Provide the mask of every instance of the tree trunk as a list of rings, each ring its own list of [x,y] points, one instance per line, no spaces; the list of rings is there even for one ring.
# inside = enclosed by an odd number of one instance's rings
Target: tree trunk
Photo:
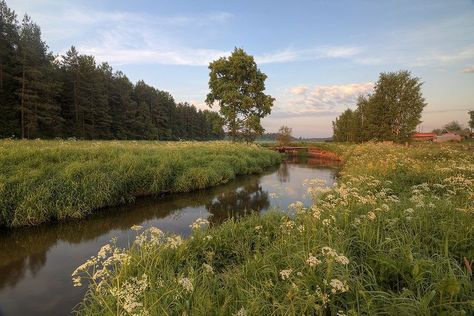
[[[74,97],[73,95],[74,101],[74,105],[75,117],[76,125],[79,120],[78,113],[77,95],[78,76],[78,72],[77,70],[75,76],[75,80],[73,83],[73,91]]]
[[[0,92],[4,91],[3,90],[3,62],[1,56],[0,57]]]
[[[22,72],[22,81],[21,100],[21,138],[24,139],[25,137],[25,128],[24,109],[24,102],[25,84],[25,66],[23,63]]]
[[[92,91],[92,87],[91,89],[90,99],[91,105],[91,111],[92,119],[91,117],[92,123],[92,132],[94,136],[95,134],[95,112],[93,96]]]

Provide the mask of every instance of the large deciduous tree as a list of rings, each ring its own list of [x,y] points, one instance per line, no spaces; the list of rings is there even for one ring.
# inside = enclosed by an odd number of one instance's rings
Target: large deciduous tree
[[[422,110],[426,105],[425,100],[422,95],[421,89],[422,83],[420,79],[416,77],[412,77],[409,71],[394,72],[382,73],[374,89],[374,94],[369,98],[370,106],[377,113],[378,119],[373,120],[369,123],[378,127],[373,126],[374,136],[380,140],[391,140],[400,142],[408,140],[420,122]]]
[[[415,130],[420,121],[422,111],[426,104],[421,91],[422,82],[419,78],[413,77],[409,71],[400,71],[396,72],[381,73],[377,82],[374,87],[374,92],[366,96],[360,96],[357,103],[357,109],[354,111],[349,110],[345,112],[333,122],[334,135],[334,139],[338,141],[390,140],[398,142],[407,141]]]
[[[256,136],[263,134],[264,129],[261,125],[261,119],[270,113],[274,100],[271,96],[264,93],[266,76],[258,67],[253,57],[245,53],[244,49],[236,48],[229,57],[223,57],[211,62],[209,66],[210,72],[209,87],[211,92],[207,95],[206,102],[211,108],[216,102],[220,107],[220,113],[223,117],[229,133],[233,141],[242,138],[248,141],[254,140]]]

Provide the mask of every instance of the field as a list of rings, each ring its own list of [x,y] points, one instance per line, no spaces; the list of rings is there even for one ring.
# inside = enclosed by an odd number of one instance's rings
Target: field
[[[277,153],[254,145],[232,144],[228,142],[176,142],[172,143],[147,141],[39,141],[1,140],[0,145],[0,226],[10,226],[35,225],[43,222],[73,218],[81,218],[102,207],[133,201],[136,196],[173,192],[182,192],[205,188],[227,182],[239,175],[261,172],[265,167],[276,164],[281,158]]]
[[[345,163],[338,184],[331,188],[323,188],[318,180],[307,180],[308,192],[314,196],[314,204],[307,209],[297,202],[289,206],[296,214],[292,216],[271,212],[261,216],[255,214],[239,220],[230,220],[219,226],[209,228],[206,219],[196,221],[191,238],[183,240],[178,236],[168,235],[155,228],[143,230],[139,227],[131,227],[138,232],[135,242],[129,249],[118,249],[112,241],[72,274],[75,286],[90,286],[87,294],[75,311],[82,315],[290,315],[465,315],[474,313],[474,287],[470,261],[474,259],[474,155],[463,146],[440,146],[422,145],[411,147],[378,144],[346,145],[331,144],[332,148],[344,156]]]

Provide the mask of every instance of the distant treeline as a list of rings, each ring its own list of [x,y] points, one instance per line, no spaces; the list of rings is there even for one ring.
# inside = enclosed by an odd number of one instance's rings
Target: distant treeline
[[[276,141],[278,136],[279,136],[279,133],[264,133],[264,134],[256,138],[258,139],[255,140],[260,141]],[[295,140],[297,138],[290,136],[291,138],[291,140]]]
[[[38,138],[73,137],[85,139],[158,139],[163,140],[194,139],[199,140],[220,139],[224,137],[223,122],[220,116],[215,112],[206,110],[202,111],[187,103],[176,103],[169,93],[154,88],[141,81],[134,84],[120,71],[114,71],[108,63],[96,63],[94,56],[82,55],[73,47],[63,56],[59,57],[52,54],[41,37],[41,29],[26,14],[20,25],[14,11],[8,8],[4,0],[0,0],[0,138],[5,137]]]

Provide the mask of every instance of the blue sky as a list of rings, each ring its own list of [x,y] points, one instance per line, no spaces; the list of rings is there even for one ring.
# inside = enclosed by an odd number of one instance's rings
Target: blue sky
[[[268,75],[267,92],[277,99],[272,114],[264,120],[264,127],[271,133],[283,124],[291,126],[296,136],[321,137],[332,135],[331,122],[340,112],[349,107],[354,108],[357,95],[370,91],[380,72],[407,69],[424,81],[423,92],[428,104],[424,112],[421,128],[427,132],[452,120],[467,124],[467,111],[474,108],[474,0],[428,1],[403,0],[391,1],[256,1],[190,1],[125,1],[7,0],[7,4],[21,16],[26,12],[41,26],[44,39],[54,53],[62,54],[73,44],[82,53],[95,55],[98,61],[107,61],[117,70],[122,70],[133,82],[142,79],[159,89],[171,92],[177,101],[187,101],[205,109],[204,99],[208,91],[208,62],[228,54],[235,47],[241,47],[254,56],[261,69]]]

